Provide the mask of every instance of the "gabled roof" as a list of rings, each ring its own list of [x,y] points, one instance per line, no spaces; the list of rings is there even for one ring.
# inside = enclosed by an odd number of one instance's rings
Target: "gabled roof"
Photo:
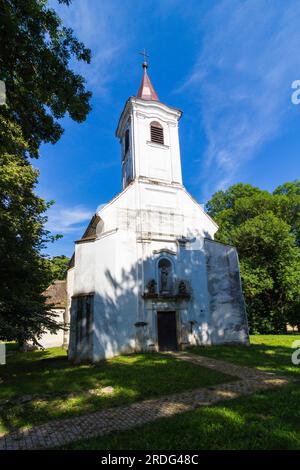
[[[88,225],[86,230],[81,238],[81,240],[91,240],[96,239],[96,228],[101,219],[97,214],[94,214]]]

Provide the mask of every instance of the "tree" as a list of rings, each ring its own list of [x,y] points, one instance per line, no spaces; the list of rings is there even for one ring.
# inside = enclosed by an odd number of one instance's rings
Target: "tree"
[[[289,223],[295,236],[297,245],[300,247],[300,180],[295,180],[295,181],[286,183],[276,188],[273,193],[275,202],[277,207],[277,210],[280,211],[281,217]]]
[[[47,328],[54,332],[58,329],[54,315],[50,313],[42,293],[51,282],[51,272],[47,258],[41,255],[41,251],[52,238],[44,228],[45,218],[43,214],[49,205],[34,194],[34,188],[37,182],[38,172],[20,157],[8,155],[2,155],[2,160],[0,168],[0,315],[0,338],[4,340],[16,340],[22,345],[29,340],[36,341]]]
[[[91,93],[85,89],[85,82],[82,76],[75,73],[69,66],[70,60],[90,62],[90,51],[75,38],[72,30],[64,26],[55,11],[49,7],[47,0],[1,0],[0,5],[0,80],[4,80],[6,87],[6,103],[0,107],[0,321],[0,340],[16,340],[21,344],[29,340],[36,341],[46,329],[55,332],[58,328],[54,315],[50,313],[49,306],[45,306],[45,298],[42,293],[53,279],[53,265],[42,253],[47,243],[55,239],[45,229],[46,218],[45,213],[51,203],[47,203],[34,193],[39,173],[31,167],[30,157],[39,157],[39,148],[42,142],[56,143],[63,131],[60,121],[67,113],[74,121],[83,122],[89,111]],[[70,0],[57,0],[68,5]]]
[[[247,306],[249,321],[252,332],[268,333],[285,331],[287,321],[293,320],[295,325],[296,312],[300,301],[300,249],[297,242],[295,206],[295,200],[278,188],[272,194],[249,185],[238,184],[230,187],[227,191],[218,191],[206,205],[208,212],[216,221],[220,227],[216,237],[220,241],[235,245],[239,253],[244,293]]]
[[[42,142],[55,143],[61,137],[63,129],[58,120],[68,113],[73,120],[81,122],[85,119],[90,109],[89,101],[91,93],[86,90],[83,77],[75,73],[69,67],[69,62],[73,58],[79,61],[90,62],[90,50],[75,38],[72,30],[63,26],[61,20],[53,9],[49,8],[47,0],[8,0],[0,2],[0,79],[6,83],[6,105],[0,107],[0,113],[6,122],[16,123],[20,126],[24,138],[28,144],[26,151],[27,155],[37,157],[39,153],[39,147]],[[59,3],[69,4],[70,0],[60,0]]]
[[[59,255],[61,256],[56,256],[52,257],[49,261],[50,261],[52,277],[53,281],[56,280],[62,280],[66,277],[66,273],[68,268],[68,266],[70,259],[64,255]]]

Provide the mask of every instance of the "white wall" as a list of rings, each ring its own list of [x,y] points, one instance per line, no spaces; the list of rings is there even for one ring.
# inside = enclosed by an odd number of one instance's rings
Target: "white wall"
[[[131,172],[136,178],[145,177],[171,183],[172,181],[182,185],[182,180],[178,130],[178,122],[181,116],[181,111],[167,106],[162,103],[153,101],[146,101],[135,97],[131,97],[124,108],[117,132],[121,145],[121,153],[124,153],[124,136],[127,129],[130,129],[130,150],[123,164],[123,188],[128,184],[126,176]],[[159,122],[163,129],[164,137],[164,145],[151,142],[150,131],[150,124],[154,121]],[[131,161],[132,167],[132,172],[127,168]]]
[[[64,330],[60,329],[56,334],[53,334],[49,332],[49,331],[42,335],[41,339],[38,340],[39,343],[43,348],[62,347],[64,343]],[[56,322],[63,326],[64,324],[64,314],[65,310],[63,309],[51,309],[51,313],[52,312],[58,315],[55,319]]]
[[[93,352],[95,360],[134,350],[138,347],[145,347],[141,343],[141,338],[136,342],[138,331],[135,322],[147,321],[148,325],[143,333],[146,344],[151,344],[155,339],[155,312],[150,313],[149,306],[142,297],[148,281],[156,276],[155,269],[160,250],[169,249],[175,253],[174,258],[177,280],[184,280],[189,284],[192,294],[192,300],[188,302],[184,301],[177,305],[182,329],[180,333],[183,342],[207,342],[206,334],[208,319],[207,281],[203,243],[203,236],[213,237],[217,227],[183,188],[170,185],[155,185],[149,181],[135,181],[111,202],[101,209],[98,214],[101,218],[101,230],[97,230],[97,240],[76,244],[74,275],[70,275],[69,286],[74,279],[73,295],[94,292],[94,333]],[[188,242],[184,245],[180,245],[177,240],[186,237]],[[190,321],[194,322],[193,332],[190,333]]]
[[[138,291],[137,282],[136,259],[136,244],[134,235],[119,231],[109,236],[101,238],[95,242],[95,250],[96,264],[98,267],[95,272],[94,329],[94,343],[93,347],[95,360],[103,358],[111,357],[122,352],[131,352],[135,346],[135,329],[134,325],[137,317],[137,295]]]
[[[247,319],[240,278],[238,258],[236,250],[233,246],[224,245],[217,242],[205,240],[205,249],[207,256],[207,267],[210,316],[210,335],[212,343],[228,343],[235,342],[247,344],[249,341]]]
[[[116,134],[122,141],[125,131],[129,127],[131,145],[127,161],[132,160],[134,181],[124,182],[129,169],[123,170],[123,184],[124,190],[98,212],[101,220],[97,228],[97,240],[76,244],[74,272],[68,283],[71,295],[94,293],[94,327],[93,354],[94,360],[105,358],[146,347],[153,348],[157,347],[156,313],[158,309],[174,309],[177,313],[180,344],[208,344],[217,340],[213,333],[215,319],[208,285],[215,273],[207,271],[208,253],[205,246],[205,239],[213,239],[218,227],[182,185],[178,127],[181,112],[159,102],[147,101],[131,97],[124,108]],[[169,250],[168,256],[174,261],[176,281],[184,280],[190,288],[191,299],[166,302],[143,300],[143,295],[148,281],[157,277],[156,263],[164,250]],[[164,128],[164,145],[150,143],[150,125],[151,121],[158,121]],[[146,326],[136,327],[136,322],[147,322]],[[217,314],[222,318],[222,310]],[[71,350],[74,338],[72,333]]]

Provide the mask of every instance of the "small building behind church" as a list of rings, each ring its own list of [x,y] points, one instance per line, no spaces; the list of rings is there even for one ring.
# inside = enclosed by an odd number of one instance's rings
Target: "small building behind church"
[[[90,222],[82,238],[75,243],[75,251],[67,275],[68,304],[71,319],[69,353],[69,359],[77,361],[85,360],[96,361],[129,352],[180,350],[192,345],[205,345],[231,343],[248,344],[249,340],[246,311],[242,291],[237,251],[234,247],[213,241],[219,226],[205,213],[202,207],[186,190],[182,180],[181,161],[178,130],[182,112],[178,109],[160,101],[147,72],[148,64],[144,61],[142,82],[136,96],[131,96],[126,102],[117,126],[116,135],[120,143],[120,164],[122,168],[122,191],[98,210]]]
[[[55,320],[62,328],[55,333],[51,333],[50,331],[46,331],[38,341],[39,345],[44,348],[61,347],[67,348],[69,340],[69,322],[67,317],[68,313],[67,304],[67,297],[66,280],[55,280],[44,292],[43,294],[46,298],[46,305],[49,305],[50,311],[56,315]]]

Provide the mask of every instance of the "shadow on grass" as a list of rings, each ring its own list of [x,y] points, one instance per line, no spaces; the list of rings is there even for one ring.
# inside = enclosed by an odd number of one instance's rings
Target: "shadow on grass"
[[[30,368],[43,368],[46,363],[41,361],[54,360],[60,361],[61,359],[67,360],[67,353],[65,349],[59,347],[41,350],[36,350],[25,352],[19,352],[13,344],[11,348],[7,348],[7,370],[4,370],[4,373],[14,369],[21,369],[28,364]]]
[[[54,396],[38,397],[27,403],[10,406],[2,406],[0,413],[2,424],[2,432],[7,432],[24,425],[28,426],[53,419],[64,418],[101,409],[130,403],[141,400],[212,385],[234,380],[231,376],[158,354],[141,354],[126,356],[121,356],[95,364],[75,366],[69,363],[65,356],[47,357],[54,354],[53,350],[45,351],[25,354],[32,354],[40,359],[31,362],[25,357],[22,365],[17,361],[13,361],[5,367],[4,382],[1,386],[0,399],[10,398],[14,395],[54,393]],[[91,389],[100,389],[107,386],[112,386],[114,390],[111,395],[87,395],[84,391]],[[59,397],[59,392],[83,392],[73,397]]]
[[[163,418],[152,423],[122,432],[115,432],[105,436],[76,443],[63,447],[69,449],[144,450],[191,450],[252,449],[300,449],[300,391],[298,386],[288,385],[276,390],[259,392],[254,395],[240,398],[209,407],[205,407],[169,418]]]

